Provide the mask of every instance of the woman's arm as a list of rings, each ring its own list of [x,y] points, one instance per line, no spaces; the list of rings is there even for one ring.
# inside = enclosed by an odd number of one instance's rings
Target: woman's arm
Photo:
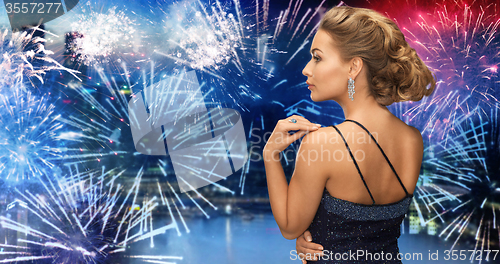
[[[326,138],[319,136],[320,131],[316,132],[312,132],[304,136],[297,154],[294,172],[290,181],[290,185],[288,185],[279,157],[280,150],[268,142],[263,153],[270,201],[273,214],[283,236],[288,239],[294,239],[301,235],[309,226],[315,215],[323,194],[328,176],[328,172],[325,165],[329,163],[331,169],[332,162],[328,162],[331,157],[330,151],[324,151],[325,146],[321,146],[323,142],[319,142],[318,138]],[[272,134],[269,141],[273,141],[273,135]],[[275,129],[274,134],[280,129]]]
[[[263,153],[269,197],[272,212],[283,236],[288,239],[295,239],[293,238],[289,238],[288,234],[290,230],[287,229],[288,223],[287,211],[288,191],[289,188],[280,160],[279,152],[268,150],[264,149]]]

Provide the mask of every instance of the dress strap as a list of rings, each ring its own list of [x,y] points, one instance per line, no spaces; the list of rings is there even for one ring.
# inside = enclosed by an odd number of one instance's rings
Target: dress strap
[[[340,134],[340,135],[345,144],[346,147],[352,159],[359,174],[374,204],[375,204],[375,201],[364,179],[361,172],[359,167],[348,145],[342,134],[338,128],[334,125],[331,126]]]
[[[382,153],[384,157],[388,163],[390,167],[395,174],[398,180],[405,192],[408,197],[409,194],[406,189],[396,171],[386,155],[381,147],[373,136],[363,125],[356,121],[348,119],[345,119],[345,121],[349,121],[354,123],[358,125],[364,129],[370,136],[375,142],[378,147]]]

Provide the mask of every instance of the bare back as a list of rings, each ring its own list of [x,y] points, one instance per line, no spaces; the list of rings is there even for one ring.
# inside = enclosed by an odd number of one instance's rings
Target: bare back
[[[334,127],[332,126],[321,129],[318,134],[318,140],[323,143],[326,139],[324,146],[324,152],[318,166],[324,166],[324,170],[329,176],[325,187],[331,195],[336,198],[362,204],[370,205],[374,203],[379,204],[387,204],[396,202],[406,197],[405,189],[410,195],[414,191],[419,175],[423,154],[422,137],[419,131],[393,116],[382,120],[376,119],[357,124],[353,122],[344,122]],[[353,161],[347,148],[349,148],[356,161]],[[362,128],[364,127],[371,133],[374,139]],[[330,151],[329,160],[324,154]],[[401,183],[395,173],[400,177]]]

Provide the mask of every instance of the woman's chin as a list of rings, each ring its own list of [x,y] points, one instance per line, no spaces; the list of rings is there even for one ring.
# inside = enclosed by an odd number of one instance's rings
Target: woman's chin
[[[315,97],[316,96],[314,96],[312,91],[309,92],[311,92],[310,95],[311,100],[316,102]]]
[[[315,102],[318,102],[323,101],[321,99],[317,98],[316,94],[315,96],[313,92],[311,92],[310,96],[311,100]]]

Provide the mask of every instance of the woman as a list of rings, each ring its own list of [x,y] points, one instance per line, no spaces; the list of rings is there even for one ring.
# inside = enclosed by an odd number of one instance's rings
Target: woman
[[[297,241],[298,257],[309,260],[318,259],[316,263],[361,262],[399,263],[397,240],[400,234],[400,226],[411,202],[420,171],[423,153],[423,140],[420,131],[402,122],[385,107],[395,102],[421,100],[423,96],[429,96],[435,88],[435,81],[431,73],[407,42],[401,32],[393,21],[372,10],[342,6],[333,8],[326,13],[313,40],[311,47],[312,58],[303,70],[313,101],[334,100],[342,107],[346,121],[338,125],[320,128],[303,117],[295,115],[283,120],[279,120],[263,151],[270,201],[273,214],[283,236],[288,239],[301,238]],[[303,136],[297,155],[294,173],[288,185],[279,157],[280,152]],[[313,240],[308,244],[304,239],[305,230],[309,230]],[[307,254],[320,251],[315,246],[323,246],[322,256]],[[299,130],[292,135],[287,132]]]

